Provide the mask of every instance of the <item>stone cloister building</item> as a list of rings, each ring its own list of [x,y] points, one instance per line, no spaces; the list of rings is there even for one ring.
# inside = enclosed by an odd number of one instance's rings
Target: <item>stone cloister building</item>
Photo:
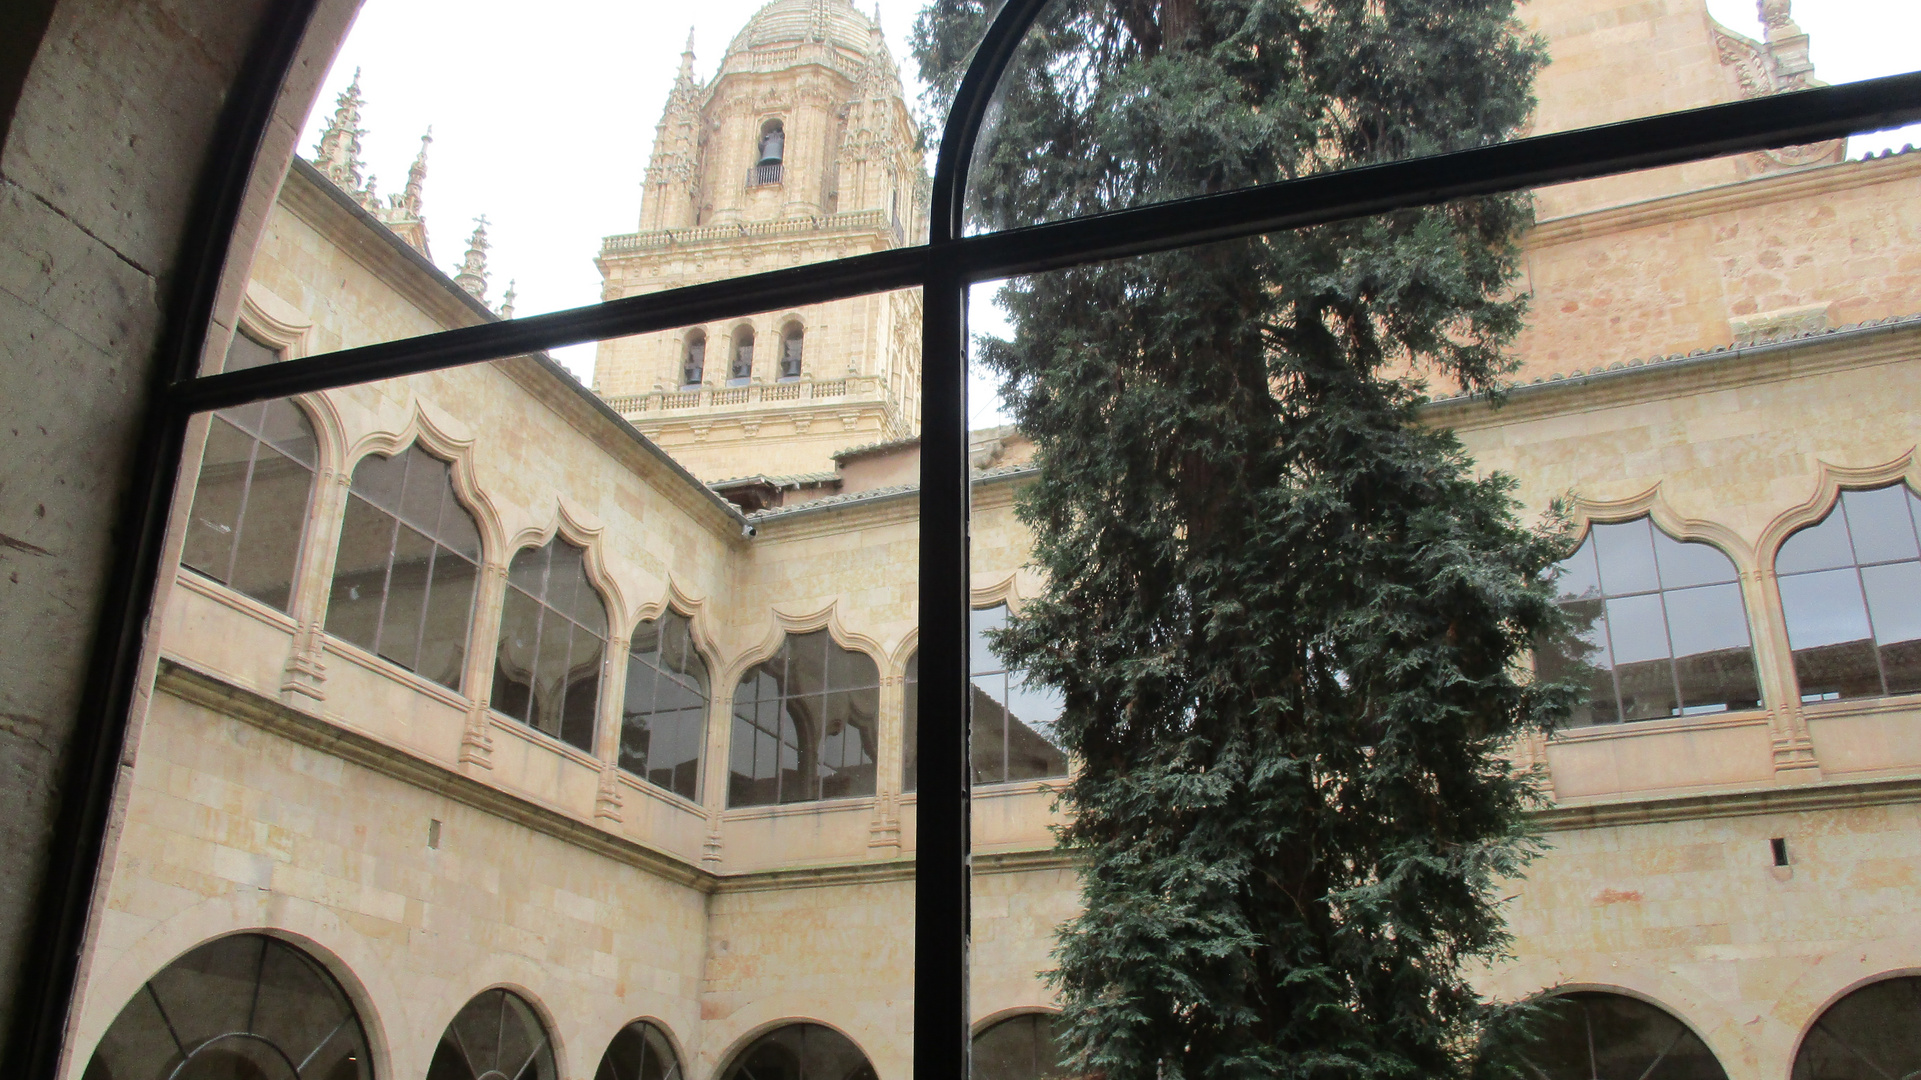
[[[153,689],[138,717],[67,1057],[68,1076],[143,1076],[197,1047],[182,1018],[230,993],[283,995],[324,1031],[205,1029],[204,1058],[305,1039],[331,1077],[473,1076],[509,1064],[548,1078],[783,1075],[788,1060],[837,1078],[910,1075],[919,298],[897,293],[603,344],[591,390],[536,355],[228,411],[196,428],[178,511]],[[1514,959],[1482,974],[1491,995],[1556,991],[1613,1036],[1553,1066],[1553,1075],[1841,1076],[1849,1054],[1898,1055],[1890,1004],[1920,975],[1921,701],[1921,516],[1921,155],[1846,161],[1835,143],[1545,189],[1525,251],[1534,314],[1508,404],[1440,399],[1426,415],[1458,432],[1482,468],[1514,474],[1529,515],[1564,495],[1590,537],[1563,580],[1595,619],[1596,704],[1577,727],[1515,749],[1549,780],[1548,852],[1513,889]],[[925,178],[897,71],[870,19],[840,0],[773,0],[738,34],[708,84],[682,62],[657,132],[636,233],[607,238],[598,254],[608,298],[913,242],[922,226]],[[229,368],[497,319],[498,314],[422,256],[429,191],[383,205],[298,158],[286,169],[237,292]],[[1073,867],[1051,850],[1049,788],[1071,765],[1046,743],[1049,702],[987,656],[977,659],[973,1011],[989,1049],[1043,1040],[1051,933],[1077,903]],[[1808,42],[1773,0],[1763,42],[1717,27],[1697,0],[1540,0],[1523,10],[1551,47],[1536,130],[1557,130],[1809,85]],[[984,624],[1038,592],[1012,499],[1030,472],[1018,431],[977,433],[972,588]],[[521,1040],[475,1044],[477,1015]]]

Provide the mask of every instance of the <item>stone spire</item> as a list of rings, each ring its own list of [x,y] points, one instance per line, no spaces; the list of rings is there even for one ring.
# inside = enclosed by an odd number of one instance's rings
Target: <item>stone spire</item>
[[[504,320],[513,318],[515,310],[516,290],[516,280],[511,279],[505,292],[497,314]]]
[[[428,147],[432,143],[431,124],[422,136],[420,149],[415,160],[410,168],[404,194],[401,199],[400,207],[416,218],[420,215],[424,182],[427,169],[427,157]]]
[[[643,183],[643,201],[640,228],[646,230],[688,227],[695,223],[694,203],[698,179],[701,121],[700,108],[701,86],[694,73],[694,32],[691,26],[676,78],[657,128],[652,152]]]
[[[477,299],[485,301],[487,286],[486,250],[490,246],[486,236],[486,218],[484,214],[475,219],[476,223],[464,260],[454,279],[457,285]]]
[[[365,103],[360,90],[360,69],[356,68],[351,84],[338,96],[334,116],[327,124],[315,149],[314,163],[334,184],[350,194],[359,195],[361,180],[360,139],[366,132],[360,126],[360,109]]]

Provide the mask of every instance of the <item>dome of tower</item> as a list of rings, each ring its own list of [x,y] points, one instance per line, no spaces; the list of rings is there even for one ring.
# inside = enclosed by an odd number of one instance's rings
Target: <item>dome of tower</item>
[[[864,53],[869,45],[872,22],[847,0],[773,0],[757,12],[736,36],[728,48],[728,54],[813,42],[827,42],[855,53]]]

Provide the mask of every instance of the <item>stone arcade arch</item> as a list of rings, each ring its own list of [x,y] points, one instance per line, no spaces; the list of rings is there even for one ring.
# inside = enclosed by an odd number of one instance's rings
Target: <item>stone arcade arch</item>
[[[265,934],[246,932],[213,939],[187,952],[150,978],[121,1010],[100,1041],[83,1075],[89,1080],[372,1080],[375,1075],[365,1026],[342,986],[318,961],[290,943]]]
[[[1059,1064],[1061,1053],[1055,1034],[1056,1013],[1031,1011],[1007,1016],[984,1027],[973,1036],[970,1080],[1064,1080],[1072,1075]]]
[[[1921,1071],[1921,976],[1898,976],[1873,982],[1852,991],[1823,1011],[1806,1032],[1795,1058],[1790,1080],[1853,1080],[1858,1076],[1909,1077]]]
[[[832,1028],[811,1022],[794,1022],[766,1031],[743,1048],[719,1075],[721,1080],[876,1080],[876,1073],[864,1052],[846,1036]]]
[[[1552,996],[1541,1003],[1545,1021],[1537,1028],[1538,1040],[1524,1055],[1528,1067],[1542,1080],[1593,1080],[1623,1076],[1649,1080],[1727,1080],[1727,1074],[1710,1049],[1692,1029],[1664,1009],[1639,998],[1605,991],[1580,991]]]
[[[427,1073],[427,1080],[560,1080],[551,1036],[532,1004],[511,990],[497,987],[479,993],[458,1011],[443,1033]]]

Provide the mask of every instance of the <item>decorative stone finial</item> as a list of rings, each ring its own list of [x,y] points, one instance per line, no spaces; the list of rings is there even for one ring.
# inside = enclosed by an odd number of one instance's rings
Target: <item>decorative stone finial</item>
[[[367,133],[360,126],[360,109],[365,103],[360,91],[360,69],[356,68],[350,85],[338,96],[334,115],[324,129],[315,149],[314,163],[335,185],[352,194],[358,194],[361,184],[360,138]]]
[[[505,291],[498,313],[503,320],[514,318],[516,291],[516,279],[510,279],[509,285]]]
[[[1757,9],[1762,22],[1769,31],[1791,25],[1791,0],[1757,0]]]
[[[421,212],[424,181],[427,169],[427,158],[428,148],[432,141],[431,124],[422,136],[420,149],[410,169],[401,206],[417,218]]]
[[[454,280],[462,289],[477,299],[485,301],[487,286],[486,252],[490,245],[486,235],[487,220],[484,214],[475,219],[476,223],[464,260]]]

